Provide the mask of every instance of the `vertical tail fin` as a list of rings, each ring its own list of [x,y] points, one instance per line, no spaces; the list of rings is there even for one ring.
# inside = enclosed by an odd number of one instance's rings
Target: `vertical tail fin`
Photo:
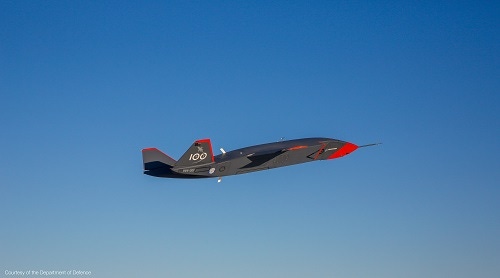
[[[194,142],[190,147],[184,154],[175,164],[176,167],[183,166],[191,166],[200,164],[204,164],[214,162],[214,158],[210,139],[202,139]]]

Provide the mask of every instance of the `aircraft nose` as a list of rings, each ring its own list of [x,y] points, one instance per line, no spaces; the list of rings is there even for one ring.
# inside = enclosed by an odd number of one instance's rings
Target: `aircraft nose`
[[[328,159],[333,159],[341,157],[351,153],[355,151],[358,147],[358,146],[349,142],[346,142],[343,146],[328,157]]]

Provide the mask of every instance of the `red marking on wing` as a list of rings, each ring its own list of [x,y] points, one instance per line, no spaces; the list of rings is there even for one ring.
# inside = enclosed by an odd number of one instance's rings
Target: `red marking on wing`
[[[308,148],[308,146],[300,145],[298,146],[297,146],[287,149],[290,151],[298,150],[301,149]]]

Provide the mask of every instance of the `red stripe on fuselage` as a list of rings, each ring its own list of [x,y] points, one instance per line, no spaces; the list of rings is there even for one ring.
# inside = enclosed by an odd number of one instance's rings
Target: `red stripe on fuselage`
[[[322,154],[327,145],[327,143],[321,143],[321,147],[318,151],[315,157],[314,158],[315,161],[319,156],[320,155]]]

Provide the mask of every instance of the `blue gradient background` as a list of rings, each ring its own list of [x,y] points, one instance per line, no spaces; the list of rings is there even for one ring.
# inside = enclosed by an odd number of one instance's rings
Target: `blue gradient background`
[[[500,10],[498,2],[448,1],[383,2],[291,1],[168,1],[133,3],[122,1],[1,1],[0,6],[0,270],[42,269],[46,270],[89,269],[97,277],[500,277]],[[215,149],[231,149],[279,140],[283,136],[288,139],[322,136],[363,144],[382,141],[385,145],[360,150],[345,158],[225,178],[220,185],[214,180],[160,180],[142,174],[141,148],[157,147],[177,159],[195,139],[211,138]]]

